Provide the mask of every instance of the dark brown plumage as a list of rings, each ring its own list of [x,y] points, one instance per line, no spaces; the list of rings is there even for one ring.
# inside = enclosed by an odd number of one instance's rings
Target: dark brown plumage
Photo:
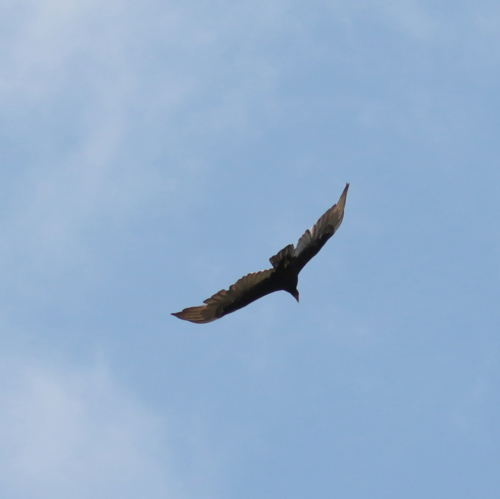
[[[227,290],[222,290],[204,301],[205,305],[187,308],[173,315],[181,319],[201,324],[211,322],[239,309],[264,296],[273,292],[281,290],[287,291],[299,301],[299,293],[297,289],[298,275],[302,269],[320,250],[342,223],[349,184],[347,184],[338,202],[323,215],[311,229],[306,231],[299,240],[296,247],[291,244],[269,259],[274,268],[249,274],[240,279]]]

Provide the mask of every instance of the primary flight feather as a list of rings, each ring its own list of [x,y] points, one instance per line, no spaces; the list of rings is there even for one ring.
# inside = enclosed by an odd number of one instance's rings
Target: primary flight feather
[[[338,202],[323,215],[312,228],[307,230],[302,236],[295,247],[291,244],[284,248],[270,259],[273,268],[258,272],[249,274],[240,279],[227,290],[222,290],[204,301],[205,305],[187,308],[173,315],[181,319],[201,324],[211,322],[239,309],[264,296],[273,292],[281,290],[287,291],[299,301],[299,293],[297,289],[298,275],[302,269],[321,249],[328,240],[337,230],[342,223],[349,184],[347,184]]]

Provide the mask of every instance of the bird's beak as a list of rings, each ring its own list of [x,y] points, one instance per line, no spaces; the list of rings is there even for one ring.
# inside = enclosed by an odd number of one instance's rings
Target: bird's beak
[[[299,304],[299,293],[297,290],[293,295],[294,297],[297,301]]]

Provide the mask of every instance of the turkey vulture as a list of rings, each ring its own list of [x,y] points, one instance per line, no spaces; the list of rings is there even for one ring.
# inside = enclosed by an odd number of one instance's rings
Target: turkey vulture
[[[240,279],[227,290],[222,290],[204,301],[205,305],[187,308],[173,315],[181,319],[201,324],[211,322],[239,309],[264,296],[273,292],[281,290],[288,292],[299,302],[299,293],[297,289],[299,272],[320,250],[342,223],[349,184],[347,184],[338,202],[323,215],[311,229],[306,231],[299,240],[296,247],[291,244],[285,247],[270,259],[273,268],[246,275]]]

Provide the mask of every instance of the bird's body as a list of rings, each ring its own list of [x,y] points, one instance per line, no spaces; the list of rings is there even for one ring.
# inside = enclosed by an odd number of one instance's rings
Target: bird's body
[[[186,308],[180,312],[172,314],[178,318],[196,323],[209,323],[239,309],[268,294],[281,290],[287,291],[299,301],[299,293],[297,289],[298,275],[307,262],[317,254],[326,242],[336,231],[342,222],[349,184],[347,184],[338,202],[323,215],[311,229],[306,231],[299,240],[296,247],[291,244],[269,259],[274,268],[249,274],[241,278],[227,290],[222,290],[206,300],[204,306]]]

